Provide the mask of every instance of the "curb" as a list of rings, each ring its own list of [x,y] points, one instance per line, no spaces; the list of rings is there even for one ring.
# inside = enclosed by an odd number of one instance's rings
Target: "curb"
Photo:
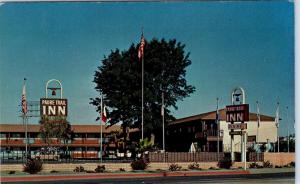
[[[24,181],[22,182],[29,181],[50,181],[69,180],[78,179],[82,180],[87,179],[109,179],[130,178],[141,178],[162,177],[172,177],[193,176],[208,176],[229,175],[248,175],[251,173],[248,171],[222,171],[220,172],[173,172],[151,173],[144,173],[122,174],[100,174],[78,175],[59,175],[37,176],[15,177],[1,177],[1,181],[4,182],[17,182]]]

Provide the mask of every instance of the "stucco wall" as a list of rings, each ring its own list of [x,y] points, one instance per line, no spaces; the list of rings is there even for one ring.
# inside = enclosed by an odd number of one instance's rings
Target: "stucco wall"
[[[260,142],[264,142],[266,143],[267,141],[272,142],[276,142],[277,140],[277,129],[274,121],[262,121],[259,128],[258,133],[258,141]],[[220,124],[220,130],[224,130],[223,137],[223,142],[224,150],[226,151],[230,151],[231,138],[229,134],[228,125],[230,123],[224,122],[226,121],[221,121]],[[247,128],[246,132],[248,133],[248,136],[257,136],[257,122],[255,121],[249,121],[251,122],[246,122],[247,124]],[[239,135],[235,135],[234,138],[234,151],[236,152],[240,152],[241,146],[241,136]],[[234,130],[237,131],[239,130]]]
[[[43,167],[43,171],[48,172],[49,172],[53,170],[60,171],[73,171],[76,167],[80,166],[80,165],[84,167],[85,170],[94,170],[98,165],[102,165],[103,164],[90,163],[86,163],[84,164],[44,164]],[[132,171],[131,167],[129,163],[115,163],[109,164],[105,163],[106,170],[111,171],[117,171],[121,168],[125,169],[127,171]],[[150,163],[150,164],[146,170],[153,171],[160,169],[163,170],[168,170],[169,166],[173,163]],[[11,164],[7,165],[0,165],[1,171],[22,171],[23,167],[21,164]],[[199,167],[203,169],[208,169],[211,167],[217,168],[217,162],[199,162]],[[175,163],[182,167],[182,169],[188,169],[188,166],[193,162],[177,162]],[[243,167],[245,163],[239,162],[235,162],[233,165],[234,168]]]
[[[43,167],[43,171],[48,171],[48,172],[52,170],[61,171],[72,171],[77,167],[81,165],[82,166],[87,170],[93,170],[99,165],[105,165],[107,171],[117,171],[121,168],[125,169],[126,171],[130,171],[132,170],[130,164],[131,163],[107,163],[103,164],[95,163],[64,163],[62,164],[44,164]],[[277,166],[282,166],[288,164],[293,161],[294,163],[295,161],[295,153],[264,153],[264,161],[268,161],[272,163],[274,166],[279,165]],[[1,164],[0,167],[0,171],[22,171],[23,169],[23,165],[21,164]],[[164,170],[168,170],[170,164],[173,164],[171,163],[150,163],[150,164],[147,170],[150,170],[154,171],[158,169]],[[217,162],[198,162],[200,168],[205,169],[210,169],[208,168],[213,167],[217,168]],[[189,165],[194,162],[177,162],[175,163],[182,167],[182,169],[188,169],[188,165]],[[233,168],[244,167],[244,163],[242,162],[236,162],[233,164]],[[246,163],[249,167],[250,162]]]
[[[295,162],[295,153],[265,153],[264,156],[264,161],[268,161],[272,163],[275,167],[275,165],[281,166],[286,165],[292,162]]]

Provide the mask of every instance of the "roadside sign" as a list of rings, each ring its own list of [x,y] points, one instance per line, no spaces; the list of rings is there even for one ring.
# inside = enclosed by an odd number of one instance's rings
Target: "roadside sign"
[[[235,124],[228,124],[228,129],[247,129],[247,124],[245,123],[239,123]]]
[[[67,99],[59,99],[45,98],[41,98],[40,101],[40,115],[43,116],[67,116],[68,114],[68,106]]]
[[[249,121],[249,104],[242,104],[240,105],[232,105],[226,106],[226,122],[242,122]]]
[[[243,131],[232,131],[234,132],[229,132],[229,135],[242,135],[243,133]]]

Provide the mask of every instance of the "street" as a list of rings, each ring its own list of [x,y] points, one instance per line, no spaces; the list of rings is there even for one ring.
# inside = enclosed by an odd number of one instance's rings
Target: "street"
[[[276,173],[278,174],[257,174],[238,176],[204,176],[182,177],[166,177],[148,178],[144,178],[110,179],[99,179],[77,180],[78,181],[73,180],[47,181],[25,182],[15,182],[18,183],[28,183],[51,184],[62,184],[60,183],[69,184],[74,184],[72,183],[81,184],[95,184],[99,183],[103,184],[112,184],[131,183],[129,184],[138,183],[142,184],[169,183],[175,183],[180,184],[185,183],[189,183],[195,184],[199,183],[230,184],[228,183],[235,184],[269,184],[273,183],[286,184],[290,184],[295,183],[295,173],[286,173],[282,174]]]

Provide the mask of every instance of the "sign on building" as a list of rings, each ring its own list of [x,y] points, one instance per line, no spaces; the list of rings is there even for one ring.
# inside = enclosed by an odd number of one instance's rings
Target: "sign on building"
[[[226,121],[229,122],[242,122],[249,121],[249,104],[243,104],[239,105],[234,105],[226,106]]]
[[[43,116],[67,116],[68,114],[67,103],[67,99],[59,99],[41,98],[40,101],[40,115]]]
[[[229,135],[242,135],[243,133],[243,131],[232,131],[234,132],[229,132]]]
[[[228,124],[228,129],[247,129],[247,124],[245,123],[239,123],[235,124]]]

